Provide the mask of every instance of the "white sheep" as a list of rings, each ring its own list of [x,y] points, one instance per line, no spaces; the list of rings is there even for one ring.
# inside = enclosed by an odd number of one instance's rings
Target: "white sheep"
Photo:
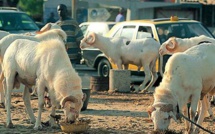
[[[109,38],[92,32],[82,39],[80,45],[81,49],[88,47],[93,47],[91,46],[98,48],[113,62],[117,65],[118,69],[123,69],[123,65],[124,65],[124,69],[128,69],[128,64],[133,64],[139,67],[141,67],[140,66],[144,68],[145,77],[143,83],[139,86],[138,91],[141,90],[145,92],[146,91],[151,87],[152,87],[155,82],[158,78],[156,70],[156,61],[159,57],[159,53],[158,52],[160,45],[157,41],[152,38],[148,38],[140,39],[132,41],[131,40],[129,44],[125,44],[128,40],[124,38]],[[147,83],[150,79],[151,77],[151,79],[150,83],[146,86]]]
[[[60,104],[64,111],[65,117],[66,122],[73,122],[79,116],[81,109],[83,105],[83,95],[81,83],[81,79],[72,66],[69,58],[62,41],[58,39],[52,39],[40,42],[40,43],[24,39],[16,39],[8,48],[5,53],[3,61],[3,71],[5,79],[3,83],[6,88],[6,104],[7,116],[6,127],[11,127],[13,126],[11,118],[10,108],[11,104],[11,92],[14,85],[18,86],[20,82],[26,86],[30,87],[36,84],[37,88],[38,100],[38,105],[39,109],[38,114],[34,128],[36,130],[42,128],[41,121],[41,116],[42,110],[44,103],[44,93],[47,89],[52,103],[52,108],[51,115],[55,117],[55,108]],[[56,124],[53,119],[53,124]],[[31,117],[32,119],[35,117]],[[27,100],[30,101],[30,99]]]
[[[215,42],[215,39],[213,38],[208,37],[204,35],[200,35],[202,36],[198,36],[190,38],[183,38],[171,37],[160,46],[159,53],[160,55],[164,55],[167,54],[172,55],[173,53],[182,52],[183,52],[193,46],[195,46],[203,42]]]
[[[4,31],[0,30],[0,39],[1,39],[6,36],[10,34],[9,32]]]
[[[41,34],[37,34],[36,36],[30,36],[18,34],[10,34],[4,37],[0,40],[0,64],[2,64],[2,59],[3,61],[4,54],[6,50],[10,45],[11,43],[17,39],[27,39],[35,41],[39,41],[48,40],[52,38],[58,38],[64,41],[66,41],[67,37],[66,33],[62,30],[58,29],[53,29],[48,31],[47,31]],[[2,81],[4,76],[3,76],[1,72],[0,75],[0,102],[3,106],[4,108],[4,95],[2,85]]]
[[[190,112],[190,116],[192,121],[194,121],[194,116],[197,108],[197,104],[201,97],[204,102],[202,105],[200,115],[196,123],[200,125],[203,121],[206,110],[205,109],[205,101],[207,101],[206,95],[211,92],[215,90],[215,59],[213,58],[215,55],[215,45],[208,43],[202,43],[201,45],[195,46],[183,52],[173,54],[166,63],[165,70],[162,81],[158,87],[156,87],[154,95],[154,101],[153,105],[149,109],[149,113],[151,117],[154,124],[154,130],[163,130],[168,129],[170,122],[171,117],[176,120],[178,116],[177,115],[177,105],[179,109],[179,111],[182,110],[187,117],[187,103],[191,101]],[[193,129],[193,125],[189,126],[187,120],[185,123],[187,132],[197,132],[198,128]]]
[[[170,38],[166,41],[160,46],[159,53],[161,56],[164,55],[168,54],[171,55],[178,52],[183,52],[188,49],[194,46],[201,44],[203,42],[208,42],[215,43],[215,39],[204,35],[200,35],[202,36],[198,36],[190,38],[183,38],[185,39],[173,37]],[[213,113],[211,108],[209,100],[210,96],[208,96],[207,108],[211,118],[214,119]],[[200,108],[200,104],[199,103],[198,109],[199,109]],[[200,110],[198,110],[196,110],[198,111]],[[198,112],[197,113],[198,115]]]

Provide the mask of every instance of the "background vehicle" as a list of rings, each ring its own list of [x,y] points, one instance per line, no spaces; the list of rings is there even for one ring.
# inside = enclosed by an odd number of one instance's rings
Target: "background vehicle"
[[[139,39],[141,38],[148,37],[152,37],[154,38],[161,44],[168,39],[168,38],[173,36],[181,38],[188,38],[201,35],[205,35],[210,37],[214,37],[213,36],[209,30],[202,25],[199,21],[191,20],[183,18],[179,18],[179,20],[176,16],[176,18],[171,20],[168,18],[164,18],[148,20],[139,20],[127,21],[116,24],[107,34],[106,36],[109,37],[125,37],[131,40]],[[110,68],[111,69],[115,69],[116,65],[110,62],[108,59],[100,50],[91,48],[87,50],[83,50],[83,57],[86,62],[88,66],[93,67],[97,69],[99,75],[104,77],[108,77]],[[133,65],[129,65],[129,70],[133,71],[130,73],[137,75],[142,75],[144,70],[142,67],[141,72],[137,72],[137,66]],[[160,66],[164,70],[165,65],[169,57],[168,55],[163,57],[163,65],[160,65],[159,59],[157,62],[157,67],[156,67],[158,74]]]
[[[29,16],[24,12],[17,10],[19,9],[13,8],[1,7],[0,10],[0,30],[6,31],[12,33],[21,33],[34,32],[39,30],[39,28],[36,24],[31,18],[30,16]]]
[[[109,32],[109,30],[117,23],[115,22],[83,22],[85,23],[81,23],[79,26],[81,29],[84,35],[86,35],[91,31],[92,31],[99,34],[104,35],[108,32]]]

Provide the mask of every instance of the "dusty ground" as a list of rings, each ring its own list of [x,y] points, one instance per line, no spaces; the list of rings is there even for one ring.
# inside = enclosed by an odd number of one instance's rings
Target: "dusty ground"
[[[109,94],[106,92],[98,92],[90,95],[90,99],[87,110],[81,112],[81,117],[89,118],[91,120],[90,127],[84,134],[146,134],[150,133],[153,129],[153,125],[148,118],[148,115],[146,111],[147,107],[152,104],[153,100],[152,94],[146,94],[124,93],[119,93]],[[12,100],[12,106],[13,104],[12,113],[12,117],[15,128],[11,129],[4,128],[4,124],[6,120],[6,113],[4,109],[0,108],[0,134],[28,134],[32,133],[43,134],[45,133],[50,134],[61,134],[63,133],[60,128],[56,129],[53,129],[49,127],[44,127],[42,131],[37,131],[33,130],[33,124],[29,124],[28,121],[27,115],[25,114],[24,105],[21,97],[21,93],[13,93]],[[178,132],[183,132],[184,124],[178,124],[173,121],[170,126],[170,129],[175,130]],[[210,120],[206,120],[203,124],[203,126],[211,131],[215,132],[215,123]],[[48,120],[49,110],[51,110],[45,107],[42,116],[42,121],[44,122]],[[33,98],[32,101],[33,108],[36,113],[37,111],[37,99]],[[63,116],[63,112],[60,110],[58,110],[57,113]],[[206,132],[200,131],[200,134],[207,134]],[[213,110],[215,114],[215,108],[213,105]]]

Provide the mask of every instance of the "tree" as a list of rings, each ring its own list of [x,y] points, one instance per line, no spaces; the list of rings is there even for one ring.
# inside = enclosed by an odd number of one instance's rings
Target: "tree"
[[[42,21],[43,11],[43,0],[19,0],[18,6],[16,6],[25,12],[29,15],[34,19],[37,21]]]
[[[19,1],[20,0],[7,0],[7,4],[11,7],[16,7]]]

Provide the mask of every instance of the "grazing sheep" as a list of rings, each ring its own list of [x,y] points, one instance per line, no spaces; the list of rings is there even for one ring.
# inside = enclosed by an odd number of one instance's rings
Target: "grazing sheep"
[[[78,117],[80,113],[81,109],[83,105],[83,95],[81,83],[81,79],[75,71],[70,61],[62,41],[58,39],[52,39],[40,42],[31,41],[26,39],[17,39],[8,47],[5,53],[3,61],[3,71],[5,78],[3,84],[6,89],[6,104],[7,116],[6,127],[11,127],[13,126],[11,118],[10,108],[11,104],[11,92],[14,86],[19,86],[20,82],[21,83],[28,87],[36,85],[37,89],[38,99],[38,105],[39,109],[38,114],[34,128],[36,130],[42,128],[41,121],[41,116],[42,110],[44,103],[44,94],[45,90],[48,90],[49,96],[51,99],[52,104],[52,108],[51,115],[55,117],[55,108],[60,104],[64,111],[65,117],[66,122],[71,122],[75,121]],[[53,118],[51,118],[52,120],[51,124],[53,125],[56,124]],[[30,103],[30,99],[26,100]]]
[[[202,42],[215,42],[215,39],[213,38],[208,37],[204,35],[199,36],[190,38],[183,38],[185,39],[175,37],[171,37],[160,46],[159,53],[160,55],[164,55],[167,54],[172,55],[173,53],[182,52],[183,52],[193,46],[195,46]]]
[[[215,55],[215,45],[208,43],[202,43],[201,45],[195,46],[189,49],[184,52],[177,53],[172,55],[167,62],[165,69],[164,75],[162,81],[158,87],[156,87],[154,95],[154,101],[153,105],[149,109],[149,113],[153,121],[155,130],[163,130],[168,129],[170,122],[171,117],[176,120],[178,116],[177,115],[177,105],[180,111],[181,109],[187,117],[187,108],[186,104],[191,101],[190,112],[190,117],[193,122],[194,120],[194,116],[197,108],[197,104],[201,97],[204,102],[202,105],[200,115],[197,121],[197,124],[201,125],[203,121],[206,110],[204,109],[206,108],[205,101],[207,101],[206,95],[210,92],[215,91],[215,59],[213,58]],[[189,125],[187,121],[185,122],[186,130],[191,133],[192,132],[196,133],[199,129],[195,127],[193,130],[193,125]]]
[[[183,52],[188,49],[194,46],[201,44],[203,42],[210,42],[215,43],[215,39],[213,38],[208,37],[204,35],[200,35],[202,36],[198,36],[190,38],[183,38],[185,39],[173,37],[170,38],[160,46],[159,52],[161,56],[166,54],[170,54],[171,55],[178,52]],[[208,96],[207,108],[211,118],[214,119],[213,113],[211,108],[209,100],[210,96]],[[198,110],[200,107],[201,103],[199,103]],[[197,117],[198,115],[199,109],[198,111],[197,109]]]
[[[35,41],[39,41],[48,40],[52,38],[59,38],[63,40],[64,41],[66,41],[67,37],[66,33],[62,30],[58,29],[53,29],[51,30],[50,30],[41,34],[39,34],[33,37],[34,36],[30,36],[18,34],[10,34],[6,36],[0,40],[0,64],[2,64],[2,59],[3,61],[4,54],[6,50],[10,45],[11,43],[17,39],[27,39]],[[2,73],[0,73],[0,98],[1,96],[0,100],[1,106],[2,104],[4,108],[4,96],[2,87],[2,83],[3,77],[4,77]]]
[[[158,52],[160,45],[157,41],[152,38],[147,38],[130,41],[128,45],[127,43],[128,39],[122,38],[108,38],[92,32],[92,33],[88,34],[85,38],[81,40],[80,46],[82,49],[87,47],[91,47],[92,46],[98,48],[113,62],[117,65],[118,69],[123,69],[123,65],[124,65],[124,69],[128,69],[128,64],[133,64],[139,67],[141,67],[140,66],[144,68],[145,77],[143,82],[138,89],[139,90],[147,91],[150,87],[152,87],[155,82],[158,78],[156,70],[156,61],[159,57],[159,53]],[[152,76],[152,78],[150,82],[146,87],[147,82],[149,81]]]

